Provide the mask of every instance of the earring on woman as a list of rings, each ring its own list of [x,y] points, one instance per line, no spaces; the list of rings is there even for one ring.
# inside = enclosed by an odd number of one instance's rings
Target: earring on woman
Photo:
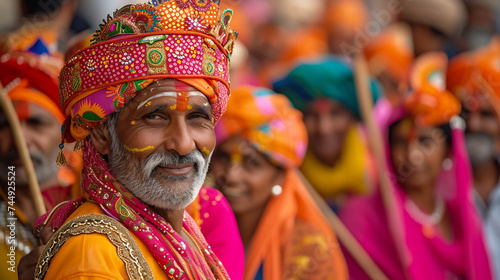
[[[453,168],[453,163],[451,159],[449,158],[447,158],[443,160],[442,167],[444,170],[449,171]]]
[[[281,194],[282,192],[282,187],[279,185],[275,185],[273,186],[271,191],[274,196],[277,196]]]

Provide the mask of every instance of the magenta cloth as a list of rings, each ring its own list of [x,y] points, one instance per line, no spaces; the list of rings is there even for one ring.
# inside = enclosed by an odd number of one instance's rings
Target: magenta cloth
[[[223,264],[227,272],[231,279],[243,279],[245,259],[244,247],[240,235],[235,216],[229,204],[223,195],[217,190],[213,188],[203,187],[200,192],[199,197],[200,204],[201,232],[204,234],[205,238],[215,254]]]
[[[478,214],[473,204],[472,195],[471,171],[465,145],[463,131],[452,126],[452,147],[450,158],[453,162],[453,168],[449,171],[442,171],[437,183],[439,193],[445,201],[447,213],[449,214],[453,229],[453,241],[446,240],[436,229],[434,237],[426,237],[423,233],[421,225],[411,218],[405,209],[404,204],[407,197],[404,191],[400,188],[395,180],[390,180],[392,198],[396,211],[390,213],[384,205],[381,194],[378,189],[373,195],[353,198],[347,202],[340,215],[343,222],[389,279],[441,280],[446,279],[492,279],[492,273],[488,253],[485,248],[483,234]],[[393,168],[389,163],[388,130],[390,125],[406,116],[403,108],[393,108],[385,99],[377,105],[376,112],[378,122],[385,141],[386,161],[387,170],[392,178],[395,178]],[[351,279],[369,279],[368,277],[350,255],[345,253]]]
[[[183,224],[182,229],[193,238],[192,240],[203,255],[198,254],[193,248],[188,249],[187,244],[165,219],[158,215],[149,207],[136,198],[117,181],[110,171],[105,161],[98,153],[91,139],[87,138],[84,142],[83,151],[84,167],[82,171],[82,186],[85,199],[99,205],[106,214],[120,222],[144,243],[160,266],[169,277],[181,280],[190,278],[187,273],[191,272],[195,279],[218,279],[230,279],[222,264],[213,252],[197,225],[187,212],[184,212]],[[83,199],[78,199],[62,206],[49,215],[53,217],[55,221],[59,221],[80,206]],[[43,218],[38,218],[36,227],[40,226]],[[188,264],[187,268],[183,268],[183,263]],[[194,269],[193,265],[198,265],[197,269]],[[53,222],[48,224],[54,226]],[[176,247],[178,252],[174,251]]]

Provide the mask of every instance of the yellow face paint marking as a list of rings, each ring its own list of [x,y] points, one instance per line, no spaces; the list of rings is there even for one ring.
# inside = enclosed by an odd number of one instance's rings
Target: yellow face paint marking
[[[202,149],[202,152],[206,154],[206,155],[210,155],[211,152],[205,147]]]
[[[154,149],[154,146],[149,146],[141,149],[135,148],[131,148],[125,145],[124,144],[124,148],[130,152],[133,153],[143,152],[145,151]]]
[[[137,122],[133,121],[132,120],[131,125],[135,125],[136,123]]]

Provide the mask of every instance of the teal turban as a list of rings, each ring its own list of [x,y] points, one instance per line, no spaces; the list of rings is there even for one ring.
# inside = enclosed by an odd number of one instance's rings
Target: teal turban
[[[290,72],[287,77],[274,83],[274,91],[286,95],[297,109],[303,111],[309,103],[318,98],[325,97],[331,98],[341,103],[347,108],[359,119],[361,118],[357,97],[352,67],[346,60],[335,56],[330,56],[316,63],[306,64],[301,64]],[[382,92],[381,87],[377,81],[372,78],[370,84],[374,102],[381,96]]]

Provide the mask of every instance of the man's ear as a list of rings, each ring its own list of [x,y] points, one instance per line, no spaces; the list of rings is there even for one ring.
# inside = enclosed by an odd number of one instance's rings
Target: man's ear
[[[111,138],[106,123],[101,123],[100,125],[94,128],[90,131],[90,137],[92,141],[98,152],[102,155],[108,155],[110,151],[111,143]]]

